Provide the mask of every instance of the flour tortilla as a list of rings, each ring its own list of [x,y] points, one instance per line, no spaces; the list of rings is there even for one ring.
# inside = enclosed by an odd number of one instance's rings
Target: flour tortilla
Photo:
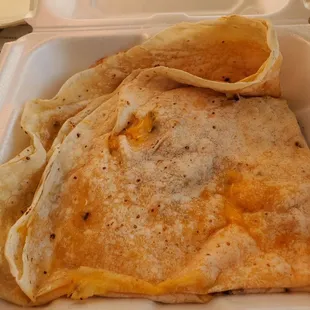
[[[128,50],[106,58],[97,66],[77,74],[70,78],[63,86],[55,97],[50,100],[35,100],[27,103],[23,116],[23,126],[26,131],[36,132],[45,148],[49,149],[62,125],[69,117],[73,116],[87,106],[90,101],[103,95],[110,94],[120,85],[123,80],[135,70],[160,66],[158,70],[183,84],[189,78],[193,86],[201,86],[206,87],[229,94],[238,94],[250,96],[270,95],[276,97],[280,96],[279,72],[282,60],[275,31],[270,23],[264,20],[254,19],[234,15],[221,18],[215,21],[205,21],[197,23],[180,23],[165,30],[141,44]],[[167,72],[166,67],[171,68]]]
[[[0,298],[13,302],[20,305],[27,305],[30,301],[17,285],[9,270],[9,266],[4,256],[4,246],[7,234],[12,225],[17,221],[31,203],[34,194],[42,172],[45,165],[46,152],[37,138],[33,137],[34,141],[33,145],[27,148],[17,157],[0,167],[0,217],[0,230],[1,228],[0,242]]]
[[[33,301],[51,294],[55,297],[65,295],[78,299],[95,295],[106,296],[120,294],[125,296],[133,294],[159,299],[164,296],[193,296],[192,302],[199,296],[240,289],[299,288],[309,286],[310,272],[310,251],[308,246],[310,239],[310,153],[293,114],[289,109],[285,101],[269,97],[234,100],[208,89],[181,86],[178,82],[165,78],[155,69],[145,70],[119,89],[118,93],[97,108],[72,130],[53,154],[45,171],[42,183],[31,206],[10,231],[6,247],[6,254],[12,273],[25,294]]]
[[[51,156],[57,147],[80,121],[100,105],[111,97],[119,84],[135,69],[156,66],[157,73],[168,76],[181,82],[191,81],[193,85],[213,88],[228,93],[240,93],[246,95],[268,94],[278,96],[280,92],[278,79],[281,56],[274,31],[268,22],[235,16],[230,16],[214,22],[204,22],[196,24],[181,24],[168,29],[137,47],[133,48],[126,52],[109,57],[99,66],[82,72],[75,75],[67,81],[56,96],[50,100],[38,99],[27,103],[22,118],[22,127],[36,143],[12,160],[8,170],[8,163],[0,167],[0,175],[2,180],[7,175],[14,174],[20,178],[11,183],[11,178],[1,181],[5,185],[0,185],[3,197],[8,197],[16,191],[16,184],[27,183],[14,197],[16,202],[8,206],[9,200],[3,198],[0,202],[0,209],[11,214],[4,216],[11,220],[1,220],[5,225],[2,242],[4,242],[7,230],[18,218],[19,214],[27,208],[27,201],[31,201],[47,159]],[[21,303],[25,302],[24,296],[18,297],[15,293],[18,289],[11,278],[12,289],[4,285],[0,285],[0,294],[4,299]],[[0,265],[5,275],[2,279],[9,276],[6,263],[2,258]],[[25,159],[24,152],[28,152],[35,160],[29,162]],[[169,70],[163,66],[168,66],[175,69]]]

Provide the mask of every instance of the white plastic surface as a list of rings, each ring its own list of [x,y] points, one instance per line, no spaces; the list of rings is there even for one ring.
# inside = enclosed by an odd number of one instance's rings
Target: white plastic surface
[[[43,98],[51,98],[67,78],[91,65],[98,59],[128,48],[139,43],[169,24],[184,20],[194,21],[205,18],[215,18],[208,16],[201,17],[197,15],[216,15],[234,12],[239,13],[268,15],[280,24],[289,19],[290,26],[277,26],[280,45],[284,58],[281,77],[284,98],[288,99],[291,108],[296,114],[309,145],[310,144],[310,25],[306,24],[309,12],[304,8],[302,0],[267,0],[227,1],[228,6],[221,6],[221,1],[195,0],[185,1],[177,0],[122,0],[102,1],[80,0],[78,7],[76,0],[41,0],[36,17],[30,15],[29,20],[35,27],[35,32],[24,37],[13,43],[6,44],[0,56],[0,164],[19,153],[30,142],[19,126],[20,117],[25,101],[38,97]],[[206,305],[162,305],[145,300],[96,298],[84,301],[58,300],[47,306],[38,309],[54,310],[81,309],[97,310],[101,309],[152,310],[243,310],[247,309],[260,310],[310,310],[310,294],[275,294],[273,295],[225,296],[216,298]],[[21,308],[0,301],[0,310],[16,310]],[[141,13],[141,7],[146,1],[150,3],[139,21],[133,19]],[[122,16],[128,16],[119,21],[119,7],[124,8]],[[293,18],[288,18],[289,8]],[[175,13],[177,8],[184,13]],[[250,3],[258,5],[251,7]],[[159,9],[165,7],[165,12]]]

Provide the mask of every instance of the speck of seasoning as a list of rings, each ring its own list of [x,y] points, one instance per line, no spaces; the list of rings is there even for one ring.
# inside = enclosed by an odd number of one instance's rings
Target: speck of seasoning
[[[47,272],[45,271],[42,273],[47,274]]]
[[[199,234],[199,230],[197,230],[196,233]]]
[[[79,98],[81,98],[81,95],[78,95]]]
[[[139,182],[142,180],[138,179],[135,181],[139,183]]]
[[[162,205],[158,204],[157,207],[160,208],[160,206]]]
[[[185,146],[185,149],[188,150],[189,150],[189,146]]]
[[[90,214],[90,212],[85,212],[83,216],[83,220],[85,221],[89,218]]]
[[[65,101],[67,99],[63,98],[62,101]],[[60,108],[60,107],[59,106],[59,108]]]
[[[168,241],[166,238],[165,242],[167,243]]]
[[[164,169],[167,169],[167,166],[165,166]]]
[[[216,129],[216,126],[212,126],[213,129]]]
[[[104,170],[106,170],[106,167],[101,168]]]
[[[173,105],[176,105],[178,103],[174,102]]]
[[[140,215],[137,215],[136,218],[139,219],[140,217]]]
[[[208,253],[205,255],[209,256],[212,255]]]
[[[28,156],[27,155],[26,160],[30,160],[30,157]]]
[[[59,121],[55,121],[53,125],[55,127],[59,127],[60,126],[60,122]]]
[[[227,246],[230,246],[230,242],[226,242]]]
[[[230,78],[229,77],[225,77],[224,81],[227,82],[231,82]]]
[[[128,101],[125,103],[128,105],[130,105],[130,102]]]
[[[151,209],[151,212],[154,212],[154,209]]]
[[[289,292],[289,288],[284,288],[285,293],[286,292]]]
[[[77,134],[78,139],[81,135],[80,133],[77,133]]]
[[[220,244],[217,244],[217,248],[221,247],[220,246]]]
[[[296,147],[301,148],[302,148],[302,146],[300,142],[298,141],[296,141],[295,144]]]
[[[53,232],[51,235],[50,233],[50,239],[53,240],[54,240],[56,236]]]
[[[269,263],[265,264],[269,267],[270,267],[270,264]]]
[[[24,214],[24,212],[25,211],[21,210],[21,214]]]
[[[225,41],[220,42],[223,43],[225,43]]]
[[[87,90],[86,88],[86,92],[89,92],[88,88]]]
[[[80,300],[83,300],[83,298],[80,298]]]
[[[127,203],[129,201],[126,199],[124,199],[124,202]]]
[[[60,171],[60,168],[56,169],[59,171]]]
[[[186,175],[183,175],[184,178],[186,178]]]
[[[137,225],[132,226],[136,229],[137,227]]]
[[[83,146],[86,148],[87,148],[87,145]]]
[[[215,112],[212,112],[212,115],[215,115]]]
[[[154,67],[156,67],[160,66],[160,64],[155,64]]]

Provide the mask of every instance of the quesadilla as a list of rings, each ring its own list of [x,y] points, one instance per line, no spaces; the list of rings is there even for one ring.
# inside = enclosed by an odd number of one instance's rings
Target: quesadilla
[[[193,80],[188,79],[185,86],[165,76],[156,68],[143,71],[120,87],[117,93],[81,121],[55,150],[48,164],[31,206],[10,230],[6,246],[6,255],[13,275],[24,293],[34,302],[39,298],[67,296],[77,299],[93,296],[139,296],[165,302],[189,301],[206,302],[214,293],[243,289],[247,290],[292,288],[296,289],[310,286],[310,153],[294,116],[284,100],[270,97],[240,98],[231,99],[210,89],[190,86]]]
[[[3,255],[3,249],[8,231],[30,204],[46,163],[66,137],[81,121],[105,103],[105,109],[109,110],[115,99],[108,101],[117,93],[116,89],[129,74],[128,81],[135,77],[134,69],[156,67],[157,73],[184,84],[189,79],[191,85],[210,88],[228,94],[259,95],[280,96],[279,77],[280,64],[282,60],[274,30],[270,24],[266,21],[235,16],[228,16],[215,21],[200,22],[196,24],[184,23],[171,27],[143,43],[127,51],[108,57],[96,67],[77,74],[68,80],[54,98],[50,100],[38,99],[27,103],[22,118],[22,126],[31,138],[32,144],[14,159],[0,167],[0,223],[2,233],[0,243],[0,297],[19,304],[25,304],[30,301],[19,289],[10,273],[7,263]]]

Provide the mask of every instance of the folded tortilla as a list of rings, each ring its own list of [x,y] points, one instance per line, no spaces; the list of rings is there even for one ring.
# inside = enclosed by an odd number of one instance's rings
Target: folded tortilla
[[[32,139],[32,145],[9,163],[0,166],[0,222],[2,233],[0,245],[0,255],[3,257],[3,249],[8,230],[15,222],[31,202],[46,163],[57,147],[75,127],[80,121],[113,96],[114,92],[123,80],[135,70],[140,68],[155,67],[158,74],[168,76],[174,80],[183,83],[189,80],[192,85],[212,88],[228,94],[265,95],[280,96],[279,79],[279,69],[282,60],[274,30],[268,22],[255,19],[250,19],[238,16],[230,16],[211,22],[203,22],[195,24],[184,23],[171,27],[140,45],[122,53],[108,57],[99,65],[94,68],[78,73],[68,80],[54,98],[50,100],[35,100],[27,103],[22,118],[22,126]],[[14,279],[10,275],[6,261],[2,258],[0,264],[0,297],[23,305],[29,301],[14,283]],[[13,203],[8,197],[14,197]],[[12,284],[7,285],[8,281]]]
[[[233,15],[221,18],[215,21],[205,21],[197,23],[180,23],[165,30],[141,44],[128,50],[106,58],[98,65],[75,75],[68,80],[53,99],[49,100],[38,99],[27,103],[23,117],[23,126],[26,131],[36,132],[46,149],[49,149],[63,123],[69,118],[87,106],[91,100],[101,96],[113,93],[123,80],[135,70],[156,67],[159,73],[165,71],[165,67],[172,69],[164,73],[183,84],[189,78],[193,86],[201,86],[230,94],[237,94],[251,96],[269,95],[276,97],[280,96],[279,72],[282,58],[274,29],[270,23],[264,20],[254,19]]]
[[[156,68],[143,71],[133,79],[124,84],[113,97],[101,105],[79,123],[55,150],[44,173],[41,185],[35,195],[32,205],[10,230],[6,247],[6,255],[13,275],[24,293],[34,302],[40,297],[68,295],[75,299],[93,296],[140,296],[161,301],[178,300],[178,296],[183,301],[207,301],[211,294],[233,290],[257,290],[291,288],[296,289],[310,286],[310,153],[296,120],[285,101],[268,97],[231,99],[209,89],[186,86],[159,74]],[[187,79],[186,84],[191,85],[192,79]]]

